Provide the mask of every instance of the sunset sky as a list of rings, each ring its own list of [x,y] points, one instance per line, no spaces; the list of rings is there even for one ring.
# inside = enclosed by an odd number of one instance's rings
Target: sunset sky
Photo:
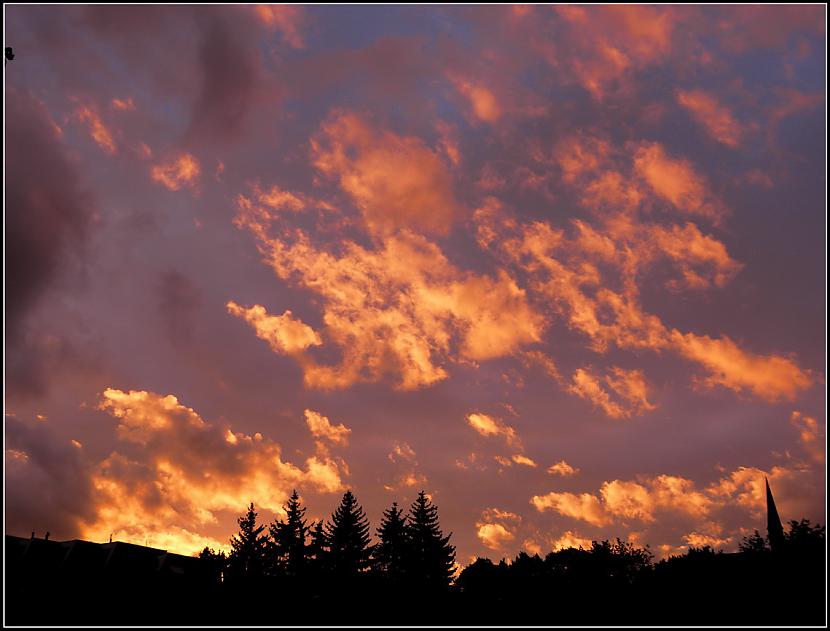
[[[270,522],[295,487],[315,519],[329,515],[346,489],[352,489],[375,526],[392,501],[408,506],[422,488],[431,495],[463,565],[478,555],[496,559],[618,536],[652,548],[657,558],[705,544],[733,551],[743,535],[765,528],[763,482],[768,475],[783,519],[825,520],[826,7],[822,6],[427,6],[5,6],[5,41],[16,53],[5,69],[5,527],[8,534],[130,541],[190,554],[206,546],[225,548],[250,500]]]

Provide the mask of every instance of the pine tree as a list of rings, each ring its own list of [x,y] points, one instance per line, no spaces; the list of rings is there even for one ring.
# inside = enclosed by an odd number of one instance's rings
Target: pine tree
[[[384,511],[380,526],[377,530],[377,534],[380,541],[375,547],[373,556],[376,570],[385,578],[392,583],[399,584],[403,579],[405,571],[408,542],[406,523],[402,512],[395,501],[390,508]]]
[[[231,578],[245,580],[258,579],[264,576],[266,567],[266,546],[267,536],[262,534],[265,525],[256,526],[257,511],[255,512],[253,503],[251,503],[245,516],[237,518],[240,529],[238,534],[231,537],[230,541],[232,550],[228,558],[228,569]]]
[[[438,509],[426,496],[425,492],[421,491],[411,507],[407,519],[408,552],[407,557],[407,573],[415,584],[428,589],[448,587],[453,574],[455,562],[455,547],[449,543],[452,533],[443,537],[438,520]]]
[[[344,494],[340,504],[332,515],[330,520],[325,529],[325,540],[328,550],[326,555],[328,568],[336,575],[340,577],[357,575],[369,567],[371,551],[369,530],[370,526],[364,511],[350,490]]]
[[[272,544],[270,552],[272,553],[279,574],[295,578],[304,575],[307,563],[307,551],[306,540],[309,530],[305,517],[306,508],[301,505],[298,494],[295,489],[284,508],[286,515],[285,520],[276,520],[269,528]]]

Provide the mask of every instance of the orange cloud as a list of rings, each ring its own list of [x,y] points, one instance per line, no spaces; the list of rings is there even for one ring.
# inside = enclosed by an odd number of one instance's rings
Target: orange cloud
[[[799,464],[795,466],[774,466],[768,471],[753,467],[740,467],[705,488],[705,493],[716,502],[727,505],[732,504],[744,508],[754,515],[762,515],[766,507],[765,477],[768,480],[775,494],[778,510],[784,520],[788,519],[787,515],[802,517],[805,509],[804,496],[813,482],[815,469]]]
[[[299,196],[295,194],[281,189],[275,185],[264,191],[257,184],[254,188],[254,198],[258,203],[267,207],[273,210],[282,210],[286,209],[293,212],[298,212],[306,209],[306,202]],[[239,196],[242,198],[248,200],[242,196]]]
[[[521,521],[520,517],[513,513],[495,508],[489,508],[484,510],[480,519],[476,524],[478,538],[485,546],[494,550],[502,550],[516,538],[516,529]]]
[[[368,249],[349,241],[342,242],[336,255],[315,247],[303,231],[281,231],[283,236],[271,239],[268,234],[273,216],[263,207],[240,204],[237,225],[250,229],[257,238],[261,254],[279,276],[321,295],[325,338],[343,351],[339,365],[320,365],[310,356],[297,357],[303,367],[306,386],[317,388],[342,388],[361,381],[376,382],[391,374],[400,389],[409,390],[429,385],[448,377],[441,359],[449,357],[478,361],[511,354],[525,344],[539,341],[545,320],[529,306],[525,293],[506,272],[499,270],[494,278],[461,271],[449,262],[437,245],[407,230],[380,238],[376,249]]]
[[[262,23],[272,30],[276,30],[290,46],[296,49],[301,49],[306,46],[301,31],[302,26],[306,15],[302,6],[288,5],[258,4],[253,7],[255,14]]]
[[[286,310],[281,316],[274,316],[268,315],[264,307],[256,305],[247,309],[230,300],[226,305],[229,313],[243,319],[253,327],[256,333],[257,337],[267,342],[275,353],[295,354],[312,346],[318,346],[322,344],[319,334],[300,320],[294,318],[290,310]]]
[[[543,372],[549,377],[557,381],[561,381],[562,377],[553,359],[541,351],[526,351],[520,354],[520,358],[526,366],[536,365],[542,368]]]
[[[799,430],[799,437],[803,448],[810,456],[814,461],[821,464],[825,459],[825,447],[821,438],[821,429],[815,418],[805,415],[798,411],[793,411],[790,418],[790,423]]]
[[[446,234],[454,221],[461,213],[461,207],[455,198],[449,170],[438,154],[429,148],[418,137],[397,135],[389,131],[375,129],[357,115],[345,112],[334,113],[322,126],[322,130],[311,141],[313,165],[325,175],[335,178],[361,211],[367,228],[373,234],[386,235],[402,228],[410,228],[429,233]]]
[[[188,153],[184,153],[177,157],[157,165],[154,165],[151,169],[151,176],[153,180],[160,183],[171,190],[177,191],[186,186],[192,188],[196,186],[200,173],[200,166],[198,160],[192,155]]]
[[[723,548],[733,542],[733,538],[729,537],[723,538],[711,535],[695,532],[691,532],[683,537],[689,547],[694,547],[698,548],[708,546],[716,550]]]
[[[733,148],[739,146],[743,133],[743,129],[739,122],[735,119],[730,110],[718,102],[716,98],[703,90],[698,89],[686,91],[677,90],[675,94],[677,100],[707,132],[715,140]]]
[[[560,493],[552,492],[542,496],[533,496],[530,501],[539,512],[543,512],[547,510],[552,510],[565,516],[583,520],[597,526],[604,526],[610,521],[597,497],[589,493],[583,493],[579,495],[567,492]]]
[[[590,208],[619,210],[630,212],[639,208],[645,199],[645,195],[637,186],[626,180],[621,173],[613,170],[609,170],[600,174],[597,178],[590,181],[584,188],[584,192],[581,201],[583,205]]]
[[[647,386],[641,370],[626,370],[615,366],[610,369],[610,374],[600,378],[585,369],[577,369],[573,376],[573,383],[568,387],[569,391],[601,408],[608,417],[615,418],[626,418],[649,411],[656,407],[647,400]],[[614,401],[608,391],[604,388],[603,384],[616,394],[617,401]]]
[[[737,392],[749,391],[756,396],[770,402],[793,399],[798,392],[807,388],[814,382],[810,373],[799,368],[793,360],[775,355],[766,356],[758,355],[742,350],[728,337],[714,339],[707,336],[699,336],[691,333],[683,334],[674,329],[671,334],[672,342],[682,355],[703,365],[711,373],[700,382],[706,387],[722,386]]]
[[[522,454],[516,454],[511,457],[513,462],[517,464],[534,468],[538,466],[536,462],[532,459]]]
[[[79,104],[75,110],[74,117],[78,120],[88,125],[90,135],[98,146],[110,155],[117,153],[117,148],[111,132],[103,122],[96,107],[92,105]]]
[[[711,286],[725,287],[744,266],[730,257],[724,244],[710,236],[702,234],[696,225],[688,223],[683,226],[675,225],[670,228],[664,228],[660,226],[652,226],[647,230],[652,245],[679,265],[682,273],[681,279],[669,281],[668,286],[673,289],[707,289]]]
[[[553,64],[566,67],[574,77],[594,98],[601,100],[610,92],[629,89],[632,72],[663,61],[671,49],[673,28],[676,20],[670,7],[660,7],[625,5],[609,5],[586,8],[574,5],[557,5],[554,10],[568,23],[568,37],[550,58]]]
[[[324,439],[332,443],[342,445],[346,445],[348,441],[348,437],[352,430],[342,424],[332,425],[327,417],[307,408],[304,412],[307,426],[313,437]]]
[[[563,180],[567,183],[572,183],[586,174],[594,173],[599,170],[601,166],[607,163],[611,150],[610,144],[606,141],[595,136],[583,135],[576,135],[568,138],[558,143],[554,151],[554,159],[561,170]]]
[[[754,519],[759,517],[765,508],[765,476],[777,491],[780,512],[784,515],[800,515],[810,502],[805,499],[818,490],[810,487],[821,483],[814,470],[803,466],[791,467],[775,466],[768,472],[752,467],[740,467],[705,487],[699,489],[692,480],[675,475],[640,476],[635,480],[609,480],[601,485],[597,494],[587,493],[578,494],[553,492],[546,495],[532,497],[530,501],[540,512],[548,510],[598,526],[625,525],[632,521],[649,525],[657,523],[666,524],[673,522],[683,524],[689,545],[702,545],[706,536],[711,543],[718,539],[724,545],[736,536],[737,532],[725,533],[720,523],[712,518],[720,514],[727,514],[737,508],[747,511]]]
[[[583,537],[574,532],[569,530],[564,532],[561,536],[551,541],[552,548],[554,551],[572,548],[579,549],[585,549],[587,550],[592,548],[593,542],[591,539]]]
[[[450,81],[456,89],[467,101],[475,118],[488,123],[494,123],[502,116],[502,110],[493,92],[481,84],[456,75],[450,75]]]
[[[471,413],[466,416],[467,424],[484,437],[498,436],[502,436],[509,445],[518,443],[518,436],[513,428],[505,424],[501,421],[488,415],[481,413]]]
[[[637,172],[648,184],[657,196],[671,203],[676,209],[689,214],[698,215],[718,223],[726,212],[722,204],[712,196],[703,176],[699,174],[687,160],[673,158],[667,155],[661,145],[653,143],[641,143],[634,156],[634,166]]]
[[[579,469],[572,466],[563,460],[550,466],[547,470],[548,473],[552,475],[558,475],[565,477],[576,475],[579,471]]]
[[[418,471],[418,463],[416,459],[416,453],[408,443],[402,442],[395,442],[392,450],[387,456],[388,460],[395,465],[398,471],[393,482],[383,486],[388,491],[393,492],[411,489],[419,487],[423,488],[427,485],[428,481],[427,477]]]
[[[708,515],[713,503],[710,495],[695,489],[692,481],[677,476],[661,475],[654,478],[632,481],[615,480],[603,482],[598,496],[587,493],[577,495],[570,493],[550,493],[544,496],[534,496],[530,501],[540,511],[549,510],[599,526],[610,524],[615,520],[637,520],[648,523],[654,522],[658,511],[676,512],[700,519]]]
[[[580,368],[574,372],[572,385],[568,388],[570,392],[590,402],[603,410],[606,415],[612,418],[624,418],[629,414],[618,404],[612,401],[610,396],[607,391],[603,389],[597,377],[592,374],[588,371]]]
[[[115,451],[96,467],[92,479],[96,494],[96,517],[83,525],[81,537],[93,540],[104,540],[114,531],[120,540],[157,545],[187,554],[192,553],[205,545],[225,547],[222,543],[199,534],[209,525],[216,524],[222,511],[240,511],[253,497],[261,508],[278,513],[293,488],[304,486],[327,494],[343,490],[342,472],[346,471],[345,464],[320,453],[307,458],[303,469],[282,460],[279,445],[259,434],[250,436],[208,423],[192,409],[184,406],[172,395],[163,396],[149,392],[106,389],[98,407],[119,419],[116,429],[119,439],[135,443],[130,458]]]
[[[585,335],[592,350],[605,353],[611,344],[621,349],[671,350],[703,366],[709,374],[700,383],[705,386],[723,385],[737,392],[747,391],[760,398],[772,401],[791,398],[811,385],[813,378],[792,359],[775,355],[757,355],[744,351],[726,337],[716,339],[668,329],[658,317],[645,311],[640,304],[640,279],[652,263],[666,256],[682,270],[682,278],[669,281],[668,286],[675,290],[725,285],[742,267],[731,258],[721,242],[703,234],[693,223],[669,228],[639,222],[636,218],[622,214],[611,215],[597,229],[583,221],[572,221],[575,236],[542,222],[521,225],[498,216],[501,211],[491,205],[474,216],[483,223],[477,227],[482,244],[498,244],[500,255],[515,264],[528,275],[528,289],[535,298],[548,301],[554,314],[561,317],[570,328]],[[605,410],[609,416],[619,418],[651,409],[642,375],[615,372],[603,378],[583,368],[576,371],[566,388]],[[611,394],[622,398],[624,405]]]
[[[477,536],[482,543],[489,548],[496,550],[504,549],[505,545],[515,539],[515,534],[509,530],[502,524],[477,523]]]
[[[112,99],[111,104],[114,109],[122,111],[134,111],[136,107],[132,97],[128,97],[127,99],[122,99],[116,98]]]

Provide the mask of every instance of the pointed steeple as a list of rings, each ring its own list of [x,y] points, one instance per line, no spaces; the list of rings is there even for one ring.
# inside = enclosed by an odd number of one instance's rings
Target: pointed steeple
[[[774,500],[767,478],[765,476],[767,512],[767,521],[768,539],[771,551],[776,552],[783,549],[784,541],[784,531]]]

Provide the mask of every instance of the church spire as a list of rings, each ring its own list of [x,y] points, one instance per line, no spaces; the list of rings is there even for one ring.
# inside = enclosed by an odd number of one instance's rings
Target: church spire
[[[783,549],[784,539],[784,531],[782,525],[767,478],[765,476],[767,512],[767,523],[768,539],[771,551],[776,552]]]

